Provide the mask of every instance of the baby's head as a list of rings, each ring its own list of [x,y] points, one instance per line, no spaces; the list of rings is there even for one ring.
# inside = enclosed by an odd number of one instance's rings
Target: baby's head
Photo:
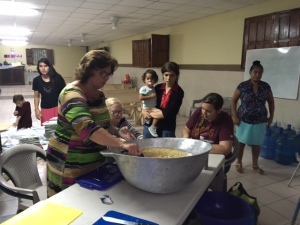
[[[156,72],[153,70],[149,69],[142,75],[142,78],[143,82],[147,85],[149,85],[150,82],[152,86],[153,85],[158,82],[158,76]]]
[[[18,95],[14,95],[13,97],[13,101],[18,107],[22,107],[24,102],[24,99],[23,95],[19,94]]]

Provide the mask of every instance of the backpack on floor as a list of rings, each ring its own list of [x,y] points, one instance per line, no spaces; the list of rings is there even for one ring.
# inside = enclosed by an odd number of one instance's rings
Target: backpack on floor
[[[237,196],[243,199],[244,200],[252,207],[254,215],[254,225],[257,225],[258,219],[258,217],[260,213],[260,208],[258,204],[257,199],[254,197],[249,195],[244,188],[242,184],[243,183],[238,182],[232,186],[227,192],[233,195]]]

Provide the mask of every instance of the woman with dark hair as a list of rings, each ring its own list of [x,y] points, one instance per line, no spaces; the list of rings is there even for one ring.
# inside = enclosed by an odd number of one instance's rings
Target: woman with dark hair
[[[201,139],[210,142],[212,145],[211,153],[224,154],[225,158],[229,158],[232,154],[232,149],[234,137],[234,127],[232,119],[228,113],[222,111],[223,103],[223,97],[216,93],[211,93],[202,98],[202,106],[197,109],[189,119],[185,127],[182,131],[183,138]],[[225,172],[228,172],[230,166],[227,168],[225,168]]]
[[[38,62],[37,67],[37,71],[41,74],[33,79],[33,84],[32,88],[34,91],[34,99],[35,115],[37,119],[41,121],[41,125],[44,122],[49,120],[54,117],[57,117],[58,107],[57,109],[58,101],[58,97],[61,91],[65,86],[65,82],[62,76],[56,72],[53,66],[47,58],[41,58]],[[41,108],[40,110],[39,105]]]
[[[264,172],[258,165],[258,159],[260,152],[260,146],[263,142],[265,132],[267,124],[271,125],[273,119],[275,107],[274,100],[271,88],[269,84],[261,80],[264,68],[260,63],[260,61],[254,61],[250,69],[250,79],[239,84],[233,95],[232,102],[232,111],[234,124],[236,125],[236,136],[240,143],[240,149],[236,165],[236,171],[243,174],[242,160],[245,144],[251,146],[252,150],[252,167],[258,174],[263,174]],[[237,110],[237,103],[240,98],[241,104]],[[268,115],[268,111],[265,105],[268,101],[269,113],[269,118]]]
[[[184,91],[182,89],[178,84],[179,74],[179,65],[174,62],[166,62],[161,69],[163,75],[163,79],[164,83],[155,86],[156,98],[157,96],[156,104],[156,108],[161,110],[149,112],[144,112],[144,117],[150,119],[159,119],[157,126],[157,133],[158,137],[175,137],[176,123],[176,117],[178,113],[181,106],[184,95]],[[151,138],[153,137],[149,131],[149,127],[152,123],[148,124],[145,123],[143,132],[144,138]]]
[[[126,127],[120,128],[113,126],[110,122],[110,115],[105,103],[105,96],[101,90],[117,68],[118,62],[108,52],[100,50],[93,50],[86,53],[81,60],[75,72],[76,81],[68,84],[61,92],[59,96],[58,107],[58,121],[55,133],[50,139],[47,151],[47,168],[48,190],[48,196],[51,196],[75,183],[76,178],[89,172],[95,169],[103,164],[105,160],[101,153],[102,150],[106,150],[108,146],[127,150],[130,155],[141,155],[141,150],[137,144],[124,142],[113,136],[119,136],[126,140],[131,140],[136,138]]]

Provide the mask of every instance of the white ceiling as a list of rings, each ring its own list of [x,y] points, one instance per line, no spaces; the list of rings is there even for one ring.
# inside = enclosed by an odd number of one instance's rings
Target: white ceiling
[[[32,33],[28,40],[30,45],[56,45],[60,46],[67,45],[67,39],[72,39],[72,46],[89,46],[101,43],[128,37],[162,28],[171,26],[216,14],[267,1],[265,0],[15,0],[15,2],[24,2],[33,4],[35,9],[39,11],[38,16],[29,17],[0,16],[0,26],[13,25],[14,21],[18,27],[24,27],[29,29]],[[117,30],[113,30],[111,21],[112,16],[117,16],[120,18]],[[80,34],[85,34],[85,43],[81,42]]]

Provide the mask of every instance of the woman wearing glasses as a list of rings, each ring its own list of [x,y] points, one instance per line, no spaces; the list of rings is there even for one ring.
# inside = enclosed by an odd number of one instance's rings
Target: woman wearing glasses
[[[129,154],[136,155],[141,155],[141,148],[136,144],[130,144],[117,139],[112,135],[118,135],[126,140],[131,140],[136,138],[126,129],[120,129],[110,124],[110,116],[105,104],[105,97],[102,91],[98,90],[104,86],[119,64],[108,52],[99,50],[92,50],[84,55],[75,71],[75,76],[76,80],[65,87],[60,94],[58,104],[58,121],[55,133],[49,141],[49,145],[47,151],[47,168],[48,190],[48,196],[51,196],[75,183],[76,178],[93,170],[103,164],[104,158],[99,151],[107,149],[107,146],[128,150]]]
[[[112,125],[113,126],[119,128],[119,129],[124,128],[128,129],[135,137],[137,139],[143,139],[143,135],[135,129],[129,121],[123,116],[124,110],[122,104],[120,100],[116,98],[107,98],[105,102],[107,107],[110,114],[110,121]],[[117,134],[116,137],[121,138],[119,134]]]

